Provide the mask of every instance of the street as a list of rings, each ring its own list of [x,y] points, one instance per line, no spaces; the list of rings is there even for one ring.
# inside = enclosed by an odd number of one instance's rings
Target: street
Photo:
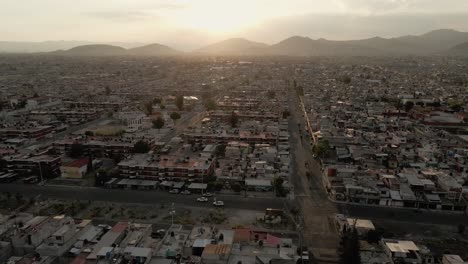
[[[313,159],[311,151],[310,138],[304,131],[306,124],[304,117],[303,119],[304,110],[294,90],[290,89],[290,120],[289,125],[292,160],[292,173],[291,180],[294,187],[294,194],[301,213],[304,242],[311,250],[317,260],[328,261],[336,261],[339,238],[328,218],[338,212],[335,205],[327,199],[327,195],[323,189],[322,184],[319,164]],[[307,179],[307,173],[310,173],[310,179]]]
[[[165,204],[175,203],[177,205],[199,207],[212,207],[211,200],[205,203],[197,202],[196,198],[201,196],[195,194],[187,195],[175,194],[171,194],[167,192],[158,190],[135,190],[113,189],[107,189],[92,187],[60,186],[52,186],[48,185],[44,186],[36,185],[14,184],[0,184],[0,192],[20,193],[26,197],[34,197],[40,195],[46,198],[51,198],[69,200],[84,200],[103,201],[119,203]],[[224,202],[226,207],[237,209],[244,209],[264,211],[267,208],[283,208],[283,201],[277,198],[251,197],[244,198],[243,195],[215,195],[216,199]]]

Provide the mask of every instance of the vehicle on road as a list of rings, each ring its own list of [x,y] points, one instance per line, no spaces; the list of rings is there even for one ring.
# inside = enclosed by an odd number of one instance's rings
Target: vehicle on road
[[[186,195],[190,195],[191,193],[191,192],[187,190],[183,190],[185,191],[180,192],[181,194]]]
[[[197,197],[197,202],[207,202],[208,200],[208,198],[204,197],[199,197],[198,199]]]
[[[176,194],[178,194],[180,191],[177,189],[173,189],[169,191],[169,193]]]
[[[219,207],[223,207],[224,206],[224,202],[219,200],[218,201],[214,201],[213,204],[214,206]]]
[[[153,232],[152,231],[151,236],[153,239],[158,239],[163,238],[166,232],[166,230],[164,229],[160,229],[155,232]]]
[[[214,195],[212,193],[206,192],[207,193],[203,193],[202,196],[207,197],[211,197]]]

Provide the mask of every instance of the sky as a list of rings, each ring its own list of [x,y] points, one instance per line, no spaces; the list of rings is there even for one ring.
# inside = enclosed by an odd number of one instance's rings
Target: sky
[[[121,42],[160,43],[184,50],[194,49],[213,42],[233,37],[243,37],[252,40],[271,44],[295,35],[339,40],[364,38],[377,36],[384,37],[391,37],[414,34],[422,34],[434,29],[449,28],[468,32],[468,0],[234,0],[0,0],[0,40],[9,41],[27,41],[72,40],[100,42]]]

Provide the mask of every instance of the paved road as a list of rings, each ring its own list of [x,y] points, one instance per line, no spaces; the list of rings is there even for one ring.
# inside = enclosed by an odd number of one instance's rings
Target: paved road
[[[349,204],[338,204],[340,211],[348,214],[352,217],[369,219],[377,221],[382,220],[386,220],[427,224],[447,225],[451,225],[455,226],[462,223],[468,223],[468,216],[451,212],[441,211],[430,211],[426,210],[416,211],[412,209],[384,207],[368,206]]]
[[[339,238],[329,220],[329,217],[338,212],[336,206],[326,198],[327,196],[322,186],[320,167],[312,157],[310,142],[311,138],[305,131],[306,122],[303,116],[303,107],[301,107],[299,100],[293,90],[290,93],[290,107],[291,117],[289,125],[292,160],[292,173],[291,180],[293,184],[296,201],[301,211],[303,229],[301,232],[303,235],[305,244],[309,247],[318,261],[323,260],[337,260],[337,251]],[[310,178],[306,177],[308,171]]]
[[[0,184],[0,192],[20,193],[26,197],[34,197],[38,195],[50,198],[70,200],[86,200],[105,201],[119,203],[167,204],[174,203],[177,205],[200,207],[212,207],[211,202],[205,203],[196,202],[197,195],[191,195],[171,194],[167,192],[154,190],[150,191],[136,190],[106,189],[91,187],[61,186],[47,186],[16,184]],[[241,195],[216,195],[216,199],[224,201],[226,207],[230,208],[239,209],[259,210],[262,211],[268,208],[283,208],[283,200],[275,198],[257,197],[253,198],[249,197],[246,198]]]

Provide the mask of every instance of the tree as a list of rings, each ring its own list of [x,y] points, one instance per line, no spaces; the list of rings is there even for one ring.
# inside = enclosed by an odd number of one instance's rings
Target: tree
[[[381,240],[383,234],[383,230],[369,230],[367,234],[367,242],[376,244],[377,243]]]
[[[410,101],[409,101],[405,103],[404,108],[405,106],[405,111],[407,112],[412,111],[410,110],[414,107],[414,103]]]
[[[152,102],[149,102],[145,104],[145,109],[147,114],[150,115],[153,113],[153,106]]]
[[[140,140],[141,141],[136,142],[133,149],[134,153],[147,153],[150,149],[150,147],[148,143],[144,141]]]
[[[279,177],[274,177],[272,181],[272,185],[275,191],[277,197],[282,197],[286,196],[286,190],[285,190],[283,185],[284,181],[283,178]]]
[[[163,118],[159,117],[157,119],[152,121],[153,128],[155,128],[159,130],[164,126],[165,122]]]
[[[171,113],[170,117],[174,122],[181,118],[181,115],[179,113],[175,112]]]
[[[238,193],[241,192],[242,188],[242,186],[238,183],[234,183],[231,187],[233,191]]]
[[[93,131],[91,131],[87,130],[86,132],[85,130],[85,135],[88,136],[94,136],[94,135]]]
[[[284,119],[289,117],[290,114],[288,110],[286,110],[282,112],[282,116]]]
[[[78,143],[73,143],[70,148],[69,155],[69,157],[74,158],[78,158],[82,156],[84,152],[84,146],[82,144]]]
[[[452,110],[456,112],[461,111],[463,107],[463,103],[459,101],[452,99],[448,101],[448,105],[451,109]]]
[[[239,119],[237,114],[233,111],[231,114],[231,116],[229,118],[229,122],[232,128],[233,128],[237,127],[238,121]]]
[[[295,87],[297,95],[300,96],[304,96],[304,91],[302,86],[298,86],[296,87]]]
[[[270,99],[274,99],[276,95],[275,91],[269,90],[267,93],[267,97]]]
[[[153,99],[153,104],[161,104],[162,101],[161,98],[157,98],[159,97]]]
[[[327,140],[323,140],[325,141],[320,141],[316,144],[313,146],[312,151],[317,157],[324,158],[328,156],[329,152],[329,144]]]
[[[176,98],[176,102],[175,102],[177,107],[180,111],[183,110],[184,104],[184,100],[183,96],[179,95],[181,96],[177,96]]]
[[[212,99],[208,99],[205,103],[205,109],[208,111],[212,111],[216,109],[217,107],[217,106],[216,102]]]
[[[351,83],[351,77],[346,75],[347,76],[343,76],[341,79],[343,83],[347,84]]]
[[[340,242],[340,252],[341,250],[340,259],[340,263],[345,264],[361,264],[360,251],[359,239],[358,234],[356,228],[352,228],[351,230],[344,230],[342,236],[342,238]]]

